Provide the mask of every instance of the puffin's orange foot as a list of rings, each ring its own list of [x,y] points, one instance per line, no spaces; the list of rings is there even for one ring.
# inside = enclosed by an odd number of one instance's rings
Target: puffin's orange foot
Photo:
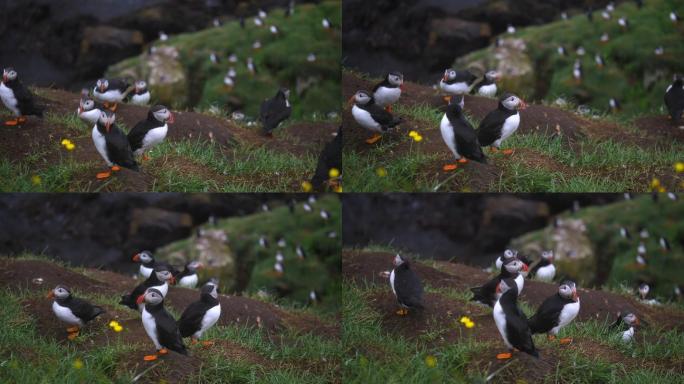
[[[110,177],[111,176],[111,172],[100,172],[102,173],[98,173],[96,176],[97,179],[105,179]]]
[[[547,338],[550,341],[554,341],[556,338],[556,336],[551,334],[549,334],[548,333]]]
[[[489,148],[490,152],[495,153],[499,152],[498,151],[498,148],[494,147],[491,147]]]
[[[499,360],[504,360],[509,359],[513,356],[512,355],[511,353],[500,353],[496,355],[496,358]]]
[[[27,120],[28,119],[24,116],[19,116],[17,119],[17,120],[20,124],[26,122]]]
[[[142,159],[143,161],[147,161],[151,159],[150,158],[146,153],[143,153]]]
[[[168,354],[168,350],[165,348],[161,348],[163,349],[158,350],[158,354],[163,355],[164,355]]]
[[[408,314],[408,310],[404,308],[400,308],[396,313],[397,315],[404,316]]]
[[[386,111],[391,113],[392,111],[392,107],[391,105],[387,105],[385,108]]]
[[[68,338],[70,340],[74,340],[77,336],[78,338],[79,332],[72,332],[74,333],[69,333]]]
[[[443,169],[444,172],[449,172],[457,169],[459,167],[455,164],[446,164],[448,165],[444,165],[442,169]]]
[[[117,112],[116,111],[118,107],[118,105],[119,104],[115,103],[110,107],[112,108],[108,108],[113,112]]]
[[[194,338],[191,338],[191,345],[194,345],[198,343],[198,340]]]
[[[571,343],[573,339],[571,338],[561,338],[559,341],[560,344],[567,344]]]
[[[449,104],[452,98],[451,96],[444,96],[443,99],[447,104]]]
[[[19,124],[19,123],[18,119],[12,119],[14,120],[9,120],[4,122],[4,125],[9,126],[15,126]]]
[[[502,153],[505,155],[510,155],[514,153],[514,149],[507,149],[502,151]]]
[[[380,140],[383,137],[379,134],[374,134],[371,138],[367,139],[366,142],[368,144],[373,144]]]
[[[79,331],[79,327],[77,326],[73,326],[66,329],[69,333],[77,332]]]
[[[108,109],[110,108],[110,106],[109,102],[105,102],[104,101],[103,106]]]
[[[214,344],[214,342],[210,340],[207,340],[202,342],[203,346],[210,347],[208,346],[213,346]]]
[[[143,361],[152,361],[157,360],[158,356],[156,355],[145,355],[143,359],[145,360]]]
[[[121,168],[117,165],[115,165],[111,167],[111,170],[115,172],[117,172],[121,170]]]
[[[465,158],[462,158],[458,160],[458,162],[464,164],[468,162],[469,161]]]

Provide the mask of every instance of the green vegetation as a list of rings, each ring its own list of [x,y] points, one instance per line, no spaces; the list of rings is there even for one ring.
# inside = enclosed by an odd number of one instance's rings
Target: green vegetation
[[[674,11],[684,15],[684,4],[674,0],[649,0],[640,11],[632,1],[620,2],[610,20],[604,20],[601,16],[601,10],[594,12],[594,21],[590,23],[583,11],[565,21],[559,21],[536,27],[519,28],[516,34],[504,38],[523,39],[527,48],[523,53],[533,72],[531,81],[518,81],[510,79],[504,81],[507,90],[539,100],[554,101],[558,96],[575,103],[588,104],[596,113],[601,114],[609,110],[609,98],[617,98],[622,105],[621,113],[626,116],[641,115],[649,113],[663,114],[663,95],[674,74],[684,72],[684,62],[680,59],[684,54],[684,46],[681,42],[683,23],[675,24],[669,20],[669,12]],[[475,62],[483,63],[488,67],[498,67],[493,54],[494,46],[475,52],[457,60],[455,64],[459,68]],[[580,59],[583,66],[583,80],[580,85],[576,85],[571,74],[576,57]],[[601,53],[607,63],[603,69],[598,68],[594,60],[595,53]],[[620,17],[626,17],[630,24],[626,32],[617,24]],[[583,46],[587,53],[582,57],[575,54],[575,48]],[[561,56],[556,52],[559,46],[565,47],[568,56]],[[600,36],[606,32],[611,39],[607,42],[600,42]],[[663,47],[664,52],[660,57],[654,54],[656,47]]]
[[[173,99],[177,107],[206,109],[212,106],[222,108],[227,104],[245,106],[239,110],[254,118],[258,115],[261,102],[273,96],[279,87],[284,86],[292,90],[290,100],[293,107],[293,120],[309,119],[339,110],[340,89],[339,72],[341,57],[340,33],[341,17],[341,1],[329,0],[316,4],[305,4],[297,5],[293,16],[285,18],[283,9],[272,9],[262,27],[255,26],[251,17],[245,20],[245,29],[240,28],[238,20],[226,22],[223,26],[170,37],[168,41],[153,43],[155,47],[174,46],[179,52],[180,77],[187,78],[176,92]],[[109,67],[108,76],[134,75],[141,78],[149,78],[151,69],[147,60],[149,55],[145,54]],[[235,86],[229,91],[223,82],[224,76],[231,66],[237,71]],[[253,57],[257,71],[257,75],[250,75],[245,63],[248,57]],[[171,96],[160,88],[156,97],[161,97],[163,102],[171,104]],[[321,22],[325,16],[335,27],[329,30],[323,29]],[[208,57],[213,50],[221,61],[214,65]],[[276,25],[280,33],[275,37],[269,30],[269,25]],[[231,64],[227,57],[235,53],[240,61]],[[251,46],[258,39],[263,47],[256,51]],[[310,53],[314,53],[317,59],[310,63],[307,58]],[[155,96],[155,83],[151,82],[152,95]],[[177,99],[188,101],[178,106]]]

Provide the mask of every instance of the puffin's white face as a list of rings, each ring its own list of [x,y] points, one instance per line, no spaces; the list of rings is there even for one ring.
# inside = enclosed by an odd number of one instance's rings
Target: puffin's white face
[[[628,313],[623,317],[623,321],[628,325],[630,326],[639,325],[640,322],[637,316],[633,313]]]
[[[650,287],[649,285],[644,283],[639,286],[639,292],[644,296],[645,296],[649,293],[650,289]]]
[[[504,252],[504,258],[507,259],[513,258],[513,257],[517,256],[517,252],[510,249],[506,249]]]
[[[491,71],[486,72],[485,76],[488,81],[492,81],[493,82],[499,79],[500,75],[498,71],[494,70],[489,70]]]
[[[552,261],[554,257],[553,255],[553,251],[543,251],[541,255],[541,257],[550,261]]]
[[[525,264],[521,261],[516,259],[504,265],[504,266],[508,272],[513,274],[518,272],[522,270],[527,272],[527,265]]]
[[[142,263],[149,263],[153,261],[153,258],[151,254],[147,251],[143,251],[136,255]]]
[[[564,298],[568,299],[572,299],[576,302],[578,297],[577,294],[576,287],[575,283],[570,281],[566,281],[559,286],[559,295]]]
[[[100,123],[104,124],[108,133],[115,120],[115,114],[108,110],[101,111],[101,112],[99,120]]]
[[[166,122],[173,123],[174,121],[173,114],[166,108],[162,106],[159,106],[162,108],[154,107],[152,107],[157,109],[153,112],[155,119],[161,122]]]
[[[147,87],[147,85],[145,81],[141,80],[139,82],[138,80],[135,84],[136,91],[145,91]]]
[[[87,99],[81,99],[79,105],[79,114],[89,111],[93,110],[95,106],[94,101],[86,98]]]
[[[395,72],[396,73],[389,73],[387,78],[390,84],[394,86],[401,86],[403,83],[403,75]]]
[[[405,262],[403,258],[398,254],[397,253],[394,259],[393,263],[395,267],[399,267],[401,265]]]
[[[199,269],[203,267],[203,265],[201,262],[197,261],[191,261],[187,266],[188,270],[192,271],[190,272],[195,272]]]
[[[456,71],[452,69],[446,69],[443,77],[443,81],[450,81],[456,78]]]
[[[17,73],[14,69],[10,68],[7,68],[3,70],[3,82],[12,81],[14,81],[17,77]]]
[[[506,109],[511,110],[524,109],[526,106],[524,102],[521,99],[514,95],[508,95],[507,97],[501,100],[501,102]]]
[[[173,283],[174,282],[174,278],[171,272],[167,270],[162,270],[160,271],[155,271],[156,276],[160,281]]]
[[[283,89],[283,93],[286,99],[289,99],[290,95],[290,90],[288,89]]]
[[[144,297],[144,299],[145,303],[149,304],[154,305],[161,303],[163,300],[163,296],[159,290],[155,289],[149,289],[145,292]]]
[[[215,284],[207,283],[202,288],[201,293],[204,294],[210,294],[213,298],[217,299],[218,297],[217,287]]]
[[[372,99],[372,97],[365,91],[359,91],[354,95],[354,100],[357,104],[361,105],[365,105],[369,103]]]
[[[53,289],[52,294],[55,298],[60,299],[64,299],[68,298],[71,294],[67,287],[60,285],[57,286],[57,287]]]
[[[97,87],[100,91],[101,92],[105,92],[108,88],[109,84],[107,79],[98,79],[97,82]]]

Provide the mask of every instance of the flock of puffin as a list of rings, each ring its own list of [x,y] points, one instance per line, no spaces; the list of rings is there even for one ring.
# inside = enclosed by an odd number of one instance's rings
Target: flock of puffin
[[[500,148],[502,143],[516,131],[520,124],[520,110],[524,110],[527,105],[518,96],[505,92],[499,98],[497,108],[488,113],[475,130],[464,116],[464,95],[469,93],[491,98],[498,94],[497,81],[501,79],[501,73],[492,69],[479,77],[467,70],[462,71],[449,68],[445,70],[443,77],[439,82],[439,89],[446,94],[444,98],[447,103],[446,110],[439,126],[443,140],[457,162],[465,163],[469,160],[480,162],[487,162],[481,147],[489,147],[494,152]],[[373,87],[372,91],[360,90],[349,100],[352,116],[358,124],[373,134],[366,142],[371,145],[380,140],[383,134],[401,124],[403,119],[392,114],[392,105],[399,101],[403,90],[404,78],[402,73],[394,71],[388,73],[384,79]],[[681,75],[675,74],[672,82],[665,91],[664,102],[670,117],[675,124],[679,124],[684,108],[684,80]],[[572,73],[577,82],[581,82],[582,70],[581,62],[577,59]],[[597,66],[602,67],[605,63],[601,55],[596,54]],[[443,165],[443,171],[450,171],[457,168],[456,164]],[[613,109],[619,108],[619,100],[611,99],[610,104]],[[674,23],[679,22],[679,18],[673,11],[669,17]],[[587,52],[580,46],[577,53],[580,57]],[[565,55],[565,48],[559,47],[559,54]],[[502,151],[507,155],[514,153],[512,149]],[[610,14],[615,8],[609,4],[610,11],[603,12]],[[509,26],[509,33],[514,33],[515,29]],[[622,19],[622,23],[627,25],[627,21]]]
[[[196,271],[204,266],[195,260],[187,263],[183,271],[179,271],[168,263],[155,260],[150,251],[143,251],[133,256],[133,261],[140,263],[139,274],[145,280],[134,288],[130,293],[122,296],[119,304],[140,312],[143,327],[158,353],[144,356],[145,361],[157,360],[158,355],[168,354],[168,349],[183,354],[188,354],[183,338],[190,337],[193,344],[198,342],[202,335],[218,321],[221,313],[221,307],[218,297],[218,280],[212,279],[201,287],[199,300],[187,306],[177,322],[164,307],[164,302],[169,290],[169,283],[188,288],[196,288],[199,278]],[[81,327],[106,311],[102,308],[75,297],[66,285],[58,285],[48,294],[48,298],[54,298],[52,309],[57,318],[68,325],[68,337],[71,341],[78,336]],[[207,346],[214,344],[207,340],[202,343]]]

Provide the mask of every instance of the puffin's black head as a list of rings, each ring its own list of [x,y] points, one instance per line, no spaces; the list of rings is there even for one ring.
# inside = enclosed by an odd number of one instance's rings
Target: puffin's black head
[[[514,258],[506,259],[503,263],[502,268],[505,268],[508,273],[514,274],[520,272],[521,270],[527,272],[528,270],[528,266],[517,258],[513,257]]]
[[[163,302],[164,298],[161,292],[155,288],[148,288],[143,295],[140,295],[135,302],[139,305],[143,303],[143,300],[146,304],[155,305],[159,304]]]
[[[95,104],[93,100],[87,97],[80,99],[79,106],[78,114],[80,115],[81,113],[92,110],[95,108]]]
[[[517,257],[518,251],[510,249],[506,249],[504,252],[503,256],[504,260],[506,260]]]
[[[550,251],[543,251],[541,255],[542,258],[545,259],[550,260],[548,261],[553,261],[554,258],[554,254],[552,250],[548,250]]]
[[[218,287],[219,283],[219,279],[215,277],[213,277],[204,285],[213,285],[217,287]]]
[[[393,260],[393,265],[396,267],[398,267],[405,264],[408,266],[409,265],[409,261],[408,258],[404,257],[403,258],[400,254],[396,254]]]
[[[199,269],[203,268],[203,264],[201,262],[197,261],[191,261],[185,265],[185,268],[189,271],[194,273],[195,272]]]
[[[504,93],[499,101],[502,106],[509,110],[524,110],[527,106],[527,104],[517,96],[509,93]]]
[[[357,91],[355,95],[350,99],[350,104],[355,103],[359,105],[367,105],[372,103],[373,102],[373,98],[370,93],[364,90],[359,90],[361,91]]]
[[[154,273],[155,273],[158,280],[163,281],[169,282],[171,284],[175,284],[175,279],[172,273],[168,267],[164,265],[156,265],[154,268]]]
[[[62,299],[66,299],[71,296],[71,292],[70,292],[69,288],[63,285],[57,285],[54,289],[49,292],[47,297],[49,298]]]
[[[455,79],[457,75],[456,71],[453,69],[446,69],[443,76],[442,80],[446,82],[451,81]]]
[[[403,74],[399,72],[393,71],[394,72],[389,72],[386,78],[388,82],[394,86],[400,87],[402,86],[404,81],[403,76]]]
[[[622,317],[622,319],[627,325],[631,327],[632,326],[639,325],[640,321],[638,317],[633,313],[628,313]]]
[[[516,284],[514,279],[510,278],[506,279],[502,279],[498,284],[496,288],[496,293],[501,294],[502,295],[513,288],[516,292],[517,295],[517,284]]]
[[[682,86],[684,83],[684,79],[681,74],[676,74],[674,75],[673,76],[673,86]]]
[[[646,296],[649,292],[650,291],[650,287],[648,283],[643,282],[643,283],[640,284],[638,288],[639,292],[642,296]]]
[[[141,80],[135,82],[135,93],[144,93],[147,89],[147,84],[145,81]]]
[[[490,70],[485,73],[485,77],[488,81],[493,82],[495,82],[500,79],[500,75],[501,76],[499,72],[495,70]]]
[[[12,67],[8,67],[3,70],[3,82],[5,83],[13,81],[17,79],[17,73]]]
[[[115,116],[114,112],[111,111],[107,109],[103,109],[105,110],[102,110],[98,122],[99,123],[104,125],[106,129],[106,132],[109,132],[111,130],[111,126],[114,125],[116,116]]]
[[[211,296],[216,299],[218,298],[217,285],[215,285],[210,283],[206,283],[201,289],[201,295],[203,295],[207,294]]]
[[[289,99],[290,94],[290,90],[286,88],[280,88],[278,92],[279,95],[285,99]]]
[[[175,117],[165,106],[161,105],[156,105],[151,107],[148,113],[148,118],[153,118],[153,119],[163,123],[167,123],[171,124],[175,122]]]
[[[96,87],[99,89],[100,93],[106,92],[108,88],[109,84],[108,80],[103,78],[97,80]]]
[[[154,261],[154,259],[150,251],[145,250],[141,252],[136,254],[132,257],[132,260],[136,262],[140,262],[144,264]]]
[[[561,283],[559,286],[558,292],[560,296],[566,299],[571,299],[574,301],[578,301],[578,296],[575,282],[567,280]]]

